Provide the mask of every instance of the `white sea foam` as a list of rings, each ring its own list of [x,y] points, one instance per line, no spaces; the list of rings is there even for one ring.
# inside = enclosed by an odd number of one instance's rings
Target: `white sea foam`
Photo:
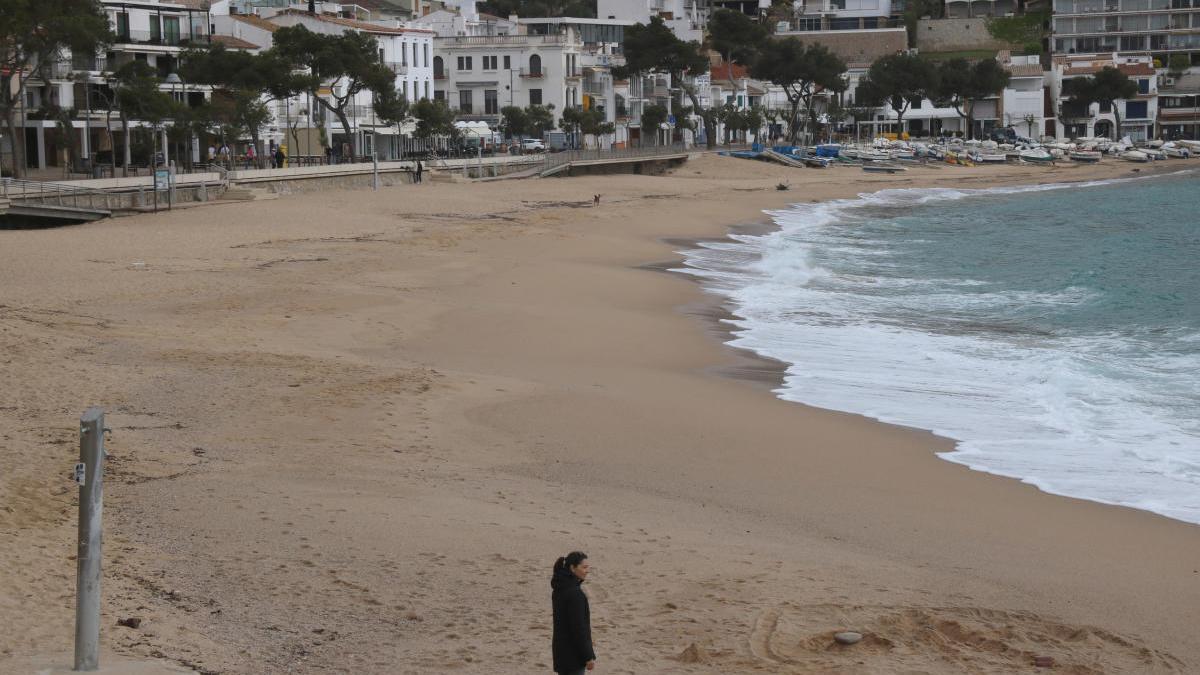
[[[1006,332],[1007,324],[977,325],[979,315],[1003,317],[1009,307],[1050,311],[1088,301],[1093,291],[1073,286],[1052,294],[1017,290],[972,294],[970,280],[909,279],[885,274],[890,265],[876,263],[870,254],[887,246],[864,235],[859,241],[842,226],[837,237],[823,234],[828,227],[870,217],[873,209],[904,207],[990,195],[1084,187],[1115,181],[984,190],[887,190],[855,199],[800,206],[770,213],[780,228],[765,235],[740,235],[684,252],[686,267],[676,270],[700,277],[707,288],[731,299],[733,345],[788,363],[780,398],[869,416],[883,421],[928,429],[958,441],[956,449],[942,457],[978,470],[1020,479],[1049,492],[1147,510],[1200,524],[1200,426],[1194,411],[1179,408],[1200,398],[1193,374],[1200,371],[1200,357],[1195,350],[1166,354],[1140,348],[1126,335],[1077,337]],[[850,278],[814,262],[817,249],[825,256],[858,256],[857,265],[881,276]],[[1200,339],[1195,333],[1176,336],[1176,345]],[[927,291],[905,293],[907,286]]]

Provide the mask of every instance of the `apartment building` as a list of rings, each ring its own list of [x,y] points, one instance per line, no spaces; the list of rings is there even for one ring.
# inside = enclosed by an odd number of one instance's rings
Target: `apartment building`
[[[1200,63],[1200,0],[1053,0],[1053,52],[1057,55],[1084,54],[1150,54],[1164,68],[1172,55],[1184,54],[1194,66]]]
[[[340,15],[316,14],[290,8],[263,17],[266,22],[278,26],[303,26],[313,32],[332,35],[353,31],[368,34],[378,41],[380,60],[394,72],[396,89],[410,101],[434,97],[434,32],[426,29],[406,27],[396,21],[365,22]],[[355,147],[361,155],[377,154],[386,159],[399,153],[399,137],[404,130],[378,119],[372,106],[372,92],[364,91],[357,94],[347,110]],[[320,104],[307,101],[306,97],[277,103],[277,118],[281,113],[289,118],[283,126],[303,125],[309,128],[323,129],[326,142],[336,149],[351,140],[336,117],[322,110]],[[301,148],[321,145],[310,138],[295,138],[292,142]],[[346,85],[341,82],[330,82],[329,97]]]
[[[1200,139],[1200,73],[1191,73],[1176,77],[1163,78],[1160,82],[1157,110],[1158,136],[1165,139]]]
[[[183,3],[160,2],[156,0],[130,1],[102,0],[101,5],[109,20],[114,40],[102,50],[92,54],[65,54],[48,68],[44,79],[30,81],[18,118],[24,135],[26,166],[31,169],[60,168],[64,171],[86,172],[99,163],[110,164],[113,160],[113,139],[117,146],[117,164],[123,163],[121,148],[124,141],[118,128],[108,133],[114,122],[109,112],[113,101],[108,82],[110,74],[130,62],[142,61],[162,78],[175,81],[161,88],[179,99],[198,105],[207,97],[207,88],[186,85],[175,75],[180,51],[190,46],[206,44],[210,40],[205,11]],[[167,146],[165,130],[160,130],[157,147]],[[135,119],[130,126],[136,132],[146,125]],[[198,148],[193,147],[194,158],[198,160]]]
[[[710,12],[709,0],[597,0],[597,17],[602,20],[616,20],[647,24],[654,15],[661,18],[677,37],[686,41],[703,41],[704,31]]]
[[[466,121],[484,121],[495,127],[500,122],[500,109],[506,106],[553,105],[556,120],[565,108],[583,106],[582,44],[575,33],[569,31],[562,34],[546,35],[440,36],[435,39],[434,76],[434,98],[444,100],[458,112],[458,119]]]
[[[1117,53],[1098,55],[1062,55],[1054,57],[1049,81],[1055,110],[1055,124],[1047,123],[1049,134],[1068,139],[1077,138],[1112,137],[1118,114],[1121,119],[1117,137],[1129,136],[1134,141],[1151,139],[1155,136],[1158,114],[1158,75],[1151,56],[1124,56]],[[1078,77],[1092,76],[1105,67],[1116,67],[1137,83],[1138,92],[1133,99],[1116,101],[1113,107],[1099,102],[1086,106],[1074,104],[1063,93],[1063,82]]]

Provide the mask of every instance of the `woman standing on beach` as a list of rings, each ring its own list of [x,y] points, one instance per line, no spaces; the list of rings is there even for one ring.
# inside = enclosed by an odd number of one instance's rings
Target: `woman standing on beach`
[[[563,675],[578,675],[594,668],[595,658],[591,638],[589,601],[581,586],[590,569],[586,554],[576,551],[557,560],[554,566],[552,580],[553,633],[552,642],[554,672]]]

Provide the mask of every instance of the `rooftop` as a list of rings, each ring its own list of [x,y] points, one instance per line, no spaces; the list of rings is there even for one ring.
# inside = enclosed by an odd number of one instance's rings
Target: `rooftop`
[[[230,14],[229,16],[233,19],[273,33],[281,27],[256,15],[238,14]]]
[[[222,45],[231,49],[258,49],[260,46],[251,42],[232,36],[215,34],[211,36],[211,41]]]

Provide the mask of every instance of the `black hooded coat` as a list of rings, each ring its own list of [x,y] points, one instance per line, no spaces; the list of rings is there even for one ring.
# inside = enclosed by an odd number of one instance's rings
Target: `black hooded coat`
[[[554,672],[559,673],[574,673],[584,668],[588,661],[595,660],[591,637],[589,602],[581,587],[582,581],[567,569],[555,570],[552,580],[553,632],[552,643]]]

